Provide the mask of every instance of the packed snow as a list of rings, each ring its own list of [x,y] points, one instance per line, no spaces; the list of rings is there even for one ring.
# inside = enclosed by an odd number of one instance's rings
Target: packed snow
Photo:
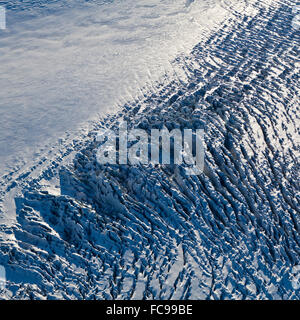
[[[11,14],[16,11],[19,16],[12,29],[1,35],[0,60],[6,79],[1,78],[1,158],[8,162],[7,154],[22,159],[23,147],[29,146],[28,154],[35,152],[34,158],[1,166],[2,174],[0,190],[0,263],[6,270],[6,283],[0,294],[3,299],[300,299],[298,282],[300,261],[299,208],[299,31],[292,27],[294,0],[275,1],[144,1],[134,2],[129,0],[106,3],[92,2],[84,6],[77,0],[64,7],[64,2],[56,1],[47,13],[41,8],[23,4],[21,13],[11,4]],[[205,164],[203,172],[196,176],[187,176],[182,167],[175,165],[100,165],[96,159],[98,130],[106,127],[115,131],[120,121],[127,121],[129,125],[149,131],[153,128],[205,129]]]

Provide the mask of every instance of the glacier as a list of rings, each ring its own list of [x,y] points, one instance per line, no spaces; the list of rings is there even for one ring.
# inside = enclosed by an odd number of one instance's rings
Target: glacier
[[[296,2],[290,0],[237,2],[224,0],[219,3],[226,13],[196,44],[197,35],[182,52],[175,51],[168,70],[155,76],[151,85],[146,84],[137,92],[126,96],[126,101],[112,112],[106,112],[89,121],[89,125],[67,135],[29,161],[2,175],[0,187],[0,265],[5,267],[6,283],[0,294],[3,299],[206,299],[214,300],[273,299],[300,299],[300,289],[295,272],[300,264],[299,201],[299,31],[292,27]],[[131,126],[149,131],[153,128],[205,129],[205,164],[203,174],[187,177],[182,167],[174,165],[100,165],[96,160],[98,130],[104,128],[115,130],[121,121],[127,121]],[[189,7],[198,2],[186,1]]]

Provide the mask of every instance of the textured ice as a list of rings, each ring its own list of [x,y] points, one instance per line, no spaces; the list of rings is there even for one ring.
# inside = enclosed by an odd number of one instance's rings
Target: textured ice
[[[278,1],[251,1],[241,10],[227,2],[232,14],[188,53],[178,55],[173,65],[179,77],[161,79],[124,104],[116,114],[110,115],[95,123],[92,131],[79,133],[76,139],[67,138],[30,166],[22,168],[3,177],[0,228],[0,265],[5,266],[7,282],[2,294],[3,298],[22,299],[277,299],[300,299],[299,287],[295,285],[295,272],[300,264],[299,227],[299,33],[291,27],[293,0]],[[204,172],[197,176],[185,176],[183,168],[175,166],[115,166],[99,165],[96,160],[97,143],[95,137],[99,128],[107,127],[115,129],[121,119],[146,130],[155,127],[205,128],[205,143],[206,155]]]

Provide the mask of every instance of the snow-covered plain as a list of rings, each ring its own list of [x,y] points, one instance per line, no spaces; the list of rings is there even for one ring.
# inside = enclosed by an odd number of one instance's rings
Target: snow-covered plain
[[[174,77],[174,68],[171,63],[177,55],[188,52],[204,37],[206,32],[223,20],[228,12],[222,4],[213,0],[202,1],[170,0],[153,0],[99,1],[85,2],[77,1],[49,1],[42,2],[30,1],[26,2],[12,1],[7,6],[7,21],[8,29],[0,32],[0,62],[1,68],[0,85],[1,89],[0,108],[0,176],[12,169],[18,163],[33,159],[40,150],[47,148],[63,136],[65,132],[74,132],[89,120],[94,119],[100,114],[115,112],[126,102],[141,94],[168,73],[170,77]]]
[[[1,292],[3,298],[22,299],[142,299],[299,299],[300,295],[292,270],[300,264],[299,205],[299,33],[292,28],[294,1],[129,1],[105,3],[55,2],[45,11],[42,7],[24,3],[22,12],[11,5],[12,29],[1,35],[1,125],[1,156],[9,165],[2,164],[0,234],[0,265],[5,267],[7,279],[6,289]],[[98,127],[115,127],[121,119],[146,130],[155,127],[205,128],[206,159],[203,175],[186,177],[182,168],[174,166],[99,166],[95,157],[97,146],[95,139]],[[29,153],[23,162],[10,162],[7,155],[20,159],[25,152]],[[95,120],[100,112],[102,121]]]

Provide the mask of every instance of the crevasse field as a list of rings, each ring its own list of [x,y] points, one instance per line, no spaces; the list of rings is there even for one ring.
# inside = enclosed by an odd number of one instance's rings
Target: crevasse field
[[[31,1],[0,1],[6,8],[7,28],[0,31],[0,269],[5,271],[5,286],[0,287],[0,297],[4,299],[300,299],[299,170],[299,66],[299,11],[294,0],[194,0]],[[153,128],[205,129],[205,163],[203,173],[189,177],[178,165],[101,165],[96,161],[97,143],[95,138],[100,128],[115,129],[120,121],[126,120],[130,126],[149,131]]]

